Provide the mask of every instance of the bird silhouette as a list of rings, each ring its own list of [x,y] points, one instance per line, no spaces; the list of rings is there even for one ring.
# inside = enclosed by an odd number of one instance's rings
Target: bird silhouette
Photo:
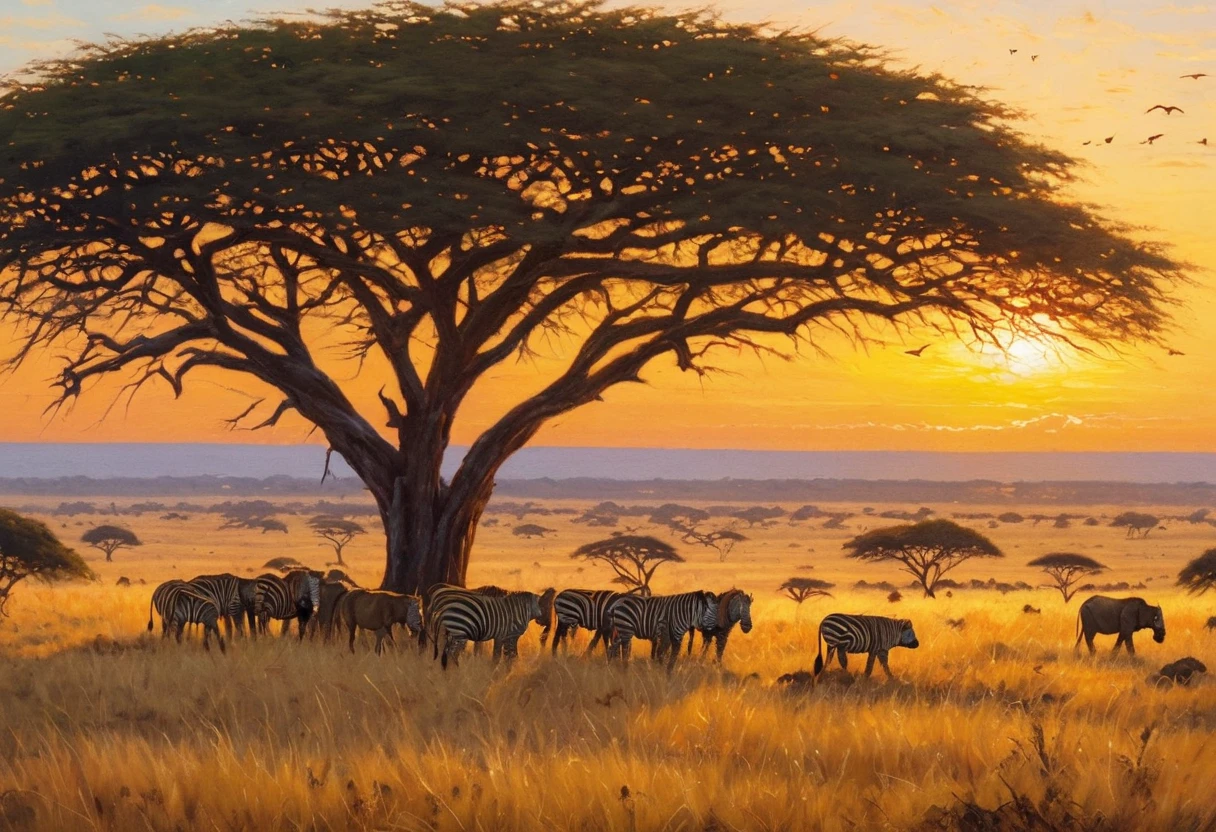
[[[1179,107],[1171,105],[1162,105],[1158,104],[1151,107],[1144,112],[1147,114],[1159,109],[1163,111],[1167,116],[1171,114],[1175,111],[1185,114],[1185,112]]]
[[[1197,80],[1201,78],[1208,77],[1207,73],[1198,72],[1198,73],[1185,74],[1179,77],[1183,79],[1188,79]]]
[[[923,352],[930,346],[930,344],[926,344],[916,349],[904,350],[905,354],[910,355],[916,357],[920,357]]]
[[[1092,140],[1082,142],[1083,146],[1091,145],[1093,143]]]
[[[1104,141],[1105,144],[1109,144],[1113,142],[1115,135],[1108,137],[1105,138]]]
[[[1199,144],[1206,146],[1208,145],[1208,140],[1206,137],[1196,142]]]
[[[1151,145],[1158,139],[1162,138],[1165,134],[1156,134],[1149,137],[1145,140],[1140,143],[1143,144],[1147,144]]]
[[[1031,56],[1032,63],[1033,62],[1038,60],[1039,55],[1036,54]]]
[[[1186,356],[1183,352],[1173,348],[1168,348],[1168,356]]]
[[[1012,55],[1018,52],[1018,49],[1014,48],[1011,48],[1008,50],[1010,55]]]

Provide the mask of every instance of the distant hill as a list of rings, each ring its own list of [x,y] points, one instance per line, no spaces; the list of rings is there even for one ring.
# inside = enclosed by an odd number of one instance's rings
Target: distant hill
[[[1216,454],[1194,453],[960,453],[853,451],[813,452],[624,448],[530,447],[516,454],[499,472],[502,480],[587,478],[630,481],[751,479],[798,480],[888,480],[1036,482],[1100,481],[1130,483],[1216,483]],[[52,478],[82,476],[94,478],[229,477],[260,479],[279,476],[319,481],[324,463],[325,447],[316,445],[184,444],[72,444],[0,443],[0,478]],[[444,469],[450,476],[466,449],[453,447]],[[354,473],[335,454],[331,471],[341,478]]]

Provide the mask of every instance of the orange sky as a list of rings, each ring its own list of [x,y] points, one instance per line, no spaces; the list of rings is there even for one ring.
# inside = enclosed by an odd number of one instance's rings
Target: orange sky
[[[726,363],[731,373],[702,380],[662,364],[646,374],[650,385],[613,389],[605,402],[558,419],[534,444],[803,449],[1064,450],[1216,450],[1216,395],[1209,380],[1216,376],[1216,225],[1211,208],[1216,202],[1216,7],[1132,2],[838,2],[813,5],[769,0],[722,4],[727,16],[819,27],[824,32],[888,46],[905,62],[991,88],[991,95],[1027,111],[1025,131],[1088,162],[1077,197],[1098,204],[1112,218],[1150,228],[1150,236],[1172,243],[1176,256],[1197,265],[1197,285],[1184,291],[1172,343],[1186,355],[1169,357],[1159,350],[1132,353],[1117,361],[1044,356],[1031,345],[1020,345],[1012,362],[971,354],[959,345],[936,341],[919,360],[901,352],[920,341],[856,352],[842,345],[830,361],[811,354],[791,363],[742,357]],[[220,420],[244,409],[252,396],[275,401],[272,391],[232,391],[230,377],[199,377],[179,402],[161,387],[143,392],[131,410],[98,421],[114,390],[97,390],[70,413],[51,419],[41,416],[53,363],[50,356],[0,384],[0,441],[302,441],[308,426],[288,419],[274,431],[229,433]],[[0,18],[0,68],[10,68],[34,55],[63,50],[66,38],[127,27],[149,32],[241,15],[227,3],[221,16],[199,1],[145,7],[149,16],[107,19],[95,10],[75,16],[71,0],[23,0],[21,13]],[[456,442],[467,442],[551,364],[543,357],[541,368],[514,364],[500,369],[470,400],[457,423]],[[348,385],[378,423],[382,412],[369,404],[383,381],[372,369]],[[1143,114],[1155,103],[1179,105],[1185,115]],[[1138,142],[1159,131],[1167,136],[1151,147]],[[1177,76],[1206,71],[1214,76],[1193,82]],[[308,5],[281,0],[274,9]],[[1195,143],[1207,135],[1211,148]]]

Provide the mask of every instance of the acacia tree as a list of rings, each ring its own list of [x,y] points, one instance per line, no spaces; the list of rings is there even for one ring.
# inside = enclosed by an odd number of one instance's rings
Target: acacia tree
[[[903,570],[911,574],[922,588],[926,597],[934,598],[936,584],[948,572],[967,560],[982,557],[1004,557],[999,548],[982,534],[946,519],[934,519],[912,524],[894,526],[871,530],[843,544],[847,557],[870,562],[892,561],[901,564]]]
[[[1027,565],[1041,568],[1052,580],[1054,585],[1061,593],[1066,604],[1070,601],[1077,590],[1077,582],[1083,577],[1097,574],[1108,568],[1094,559],[1084,555],[1072,553],[1050,553],[1029,561]]]
[[[650,595],[650,583],[658,567],[664,563],[682,563],[685,559],[669,544],[652,536],[615,534],[611,537],[583,545],[572,554],[572,558],[606,563],[617,574],[612,582],[628,587],[629,592]]]
[[[1146,538],[1151,531],[1159,525],[1159,518],[1154,515],[1141,512],[1130,511],[1119,514],[1111,523],[1111,527],[1127,527],[1126,537],[1135,537],[1138,533],[1141,538]]]
[[[0,618],[7,615],[6,605],[16,584],[30,577],[50,582],[75,578],[92,579],[96,577],[81,557],[73,550],[63,545],[45,524],[12,511],[0,508]]]
[[[819,579],[794,577],[788,579],[778,588],[778,592],[783,592],[798,605],[797,610],[800,611],[803,603],[811,597],[831,597],[831,591],[835,584]]]
[[[729,23],[707,12],[679,14],[544,0],[434,6],[408,2],[98,45],[31,67],[36,79],[12,87],[0,111],[0,310],[23,338],[13,364],[49,349],[68,357],[56,384],[61,405],[108,377],[126,379],[125,393],[161,382],[178,394],[200,374],[243,375],[266,396],[232,418],[233,425],[268,428],[293,411],[317,428],[367,485],[386,531],[385,588],[414,592],[438,581],[463,582],[477,525],[501,465],[548,421],[636,381],[655,360],[706,374],[719,354],[828,348],[821,334],[841,331],[862,342],[920,328],[999,346],[1018,336],[1093,345],[1154,338],[1164,321],[1165,291],[1183,272],[1171,258],[1066,197],[1074,160],[1022,138],[1010,111],[947,79],[890,68],[875,50],[814,35]],[[449,480],[440,469],[462,402],[504,362],[545,348],[563,363],[476,437]],[[334,332],[344,333],[354,367],[383,376],[378,405],[359,409],[328,364]]]
[[[104,552],[106,562],[112,561],[112,555],[118,548],[141,546],[142,543],[134,532],[124,527],[115,525],[101,525],[85,531],[80,540],[92,547]]]
[[[1191,593],[1200,594],[1210,589],[1216,589],[1216,547],[1206,551],[1200,556],[1189,562],[1179,573],[1177,585],[1188,589]]]
[[[345,565],[343,558],[343,551],[347,545],[353,541],[355,537],[366,533],[366,529],[359,523],[353,520],[325,515],[319,515],[309,519],[308,524],[314,534],[329,543],[334,549],[338,565]]]

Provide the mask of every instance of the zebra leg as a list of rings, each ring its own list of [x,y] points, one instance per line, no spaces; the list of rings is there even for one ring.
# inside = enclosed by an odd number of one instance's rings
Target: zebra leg
[[[1117,653],[1122,645],[1123,645],[1126,637],[1121,632],[1118,637],[1112,650],[1112,653]]]
[[[878,654],[879,661],[886,674],[888,679],[893,679],[894,677],[891,671],[890,672],[888,657],[889,656],[888,651],[883,651]]]
[[[518,657],[518,637],[506,639],[501,648],[501,653],[509,666]]]
[[[381,655],[383,642],[385,635],[385,628],[376,629],[376,639],[374,651],[376,655]]]
[[[553,636],[552,649],[552,655],[556,656],[558,654],[559,646],[566,642],[568,635],[568,626],[559,621],[556,626]]]
[[[352,620],[348,623],[349,629],[349,649],[352,654],[355,653],[355,643],[357,628],[356,623]]]
[[[467,639],[461,636],[456,636],[449,634],[445,642],[441,662],[442,669],[446,670],[450,656],[453,665],[458,665],[459,658],[465,646]]]
[[[845,649],[842,645],[837,647],[837,655],[841,669],[848,670],[847,653]]]
[[[483,642],[478,641],[474,641],[473,644],[472,651],[474,656],[478,656],[481,654],[483,647]]]
[[[878,653],[872,651],[868,655],[865,670],[865,677],[871,677],[873,668]]]
[[[1130,632],[1125,639],[1125,645],[1129,656],[1135,656],[1135,651],[1133,641],[1133,636]]]
[[[281,628],[280,637],[285,637],[289,633],[292,620],[294,616],[283,619]]]
[[[667,666],[667,673],[672,673],[681,651],[682,644],[684,633],[673,633],[669,635],[671,642],[671,651]],[[690,646],[695,637],[695,631],[690,631],[689,636]]]
[[[716,656],[717,662],[720,663],[723,661],[724,652],[726,648],[728,637],[727,633],[722,633],[715,636]]]
[[[592,638],[588,646],[584,652],[584,657],[590,655],[601,641],[604,643],[606,653],[609,649],[609,639],[602,630],[596,629]]]
[[[494,639],[493,643],[492,658],[496,665],[501,658],[503,653],[504,643],[498,639]]]
[[[185,620],[179,620],[175,622],[176,624],[176,642],[181,645],[183,632],[185,628]]]

